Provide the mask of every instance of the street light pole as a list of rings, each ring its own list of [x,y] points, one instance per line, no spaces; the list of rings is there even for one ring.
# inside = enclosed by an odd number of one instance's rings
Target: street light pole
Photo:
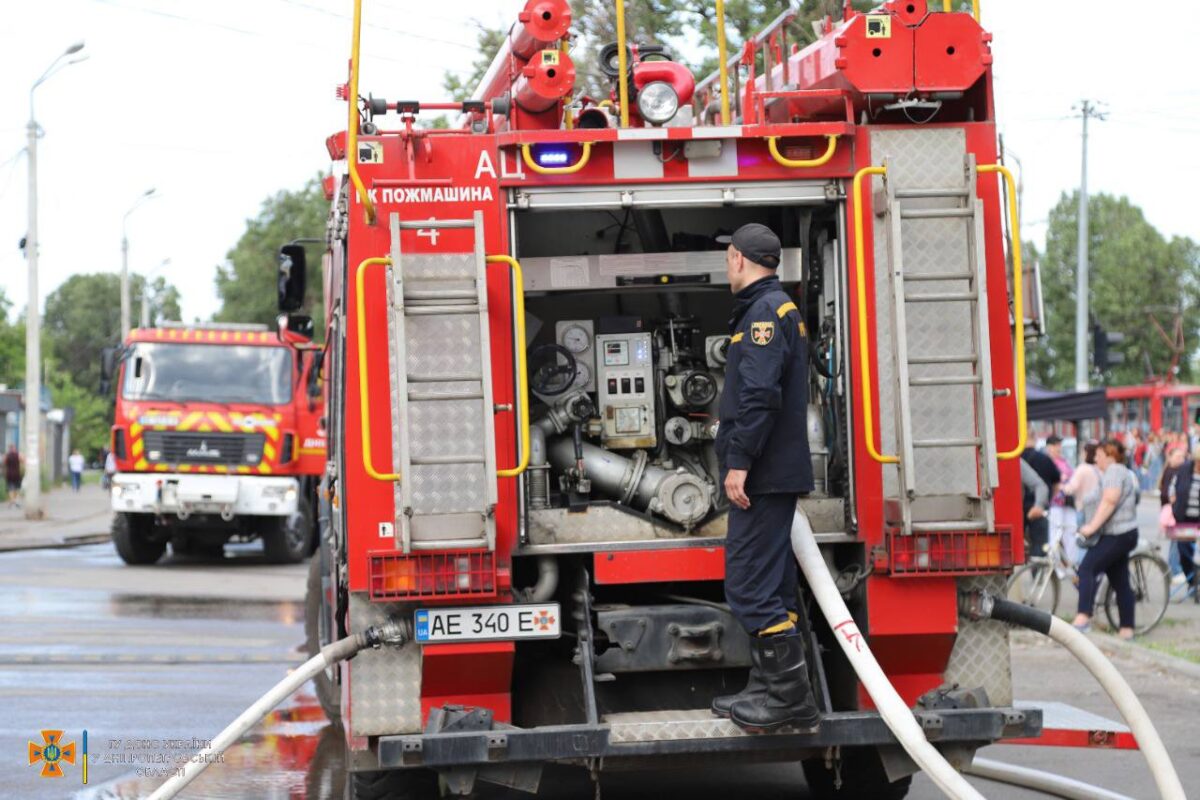
[[[27,270],[28,297],[26,319],[26,354],[24,404],[25,442],[24,512],[27,519],[40,519],[42,515],[41,498],[40,417],[41,382],[40,327],[40,301],[38,289],[38,247],[37,142],[39,130],[34,111],[34,91],[61,66],[64,57],[78,53],[84,46],[82,40],[72,45],[56,58],[30,89],[30,115],[27,128],[28,190],[28,228],[25,247]],[[83,59],[73,59],[69,65]]]
[[[1078,206],[1077,279],[1076,291],[1075,362],[1075,388],[1078,393],[1089,390],[1088,345],[1090,324],[1089,313],[1089,255],[1088,186],[1087,182],[1088,164],[1088,118],[1104,120],[1107,116],[1093,103],[1085,98],[1079,107],[1082,124],[1082,164]]]
[[[122,223],[122,265],[120,286],[121,324],[121,337],[122,343],[128,337],[131,326],[131,305],[128,264],[128,246],[127,223],[128,217],[145,201],[155,195],[155,188],[152,187],[143,193],[124,215]]]

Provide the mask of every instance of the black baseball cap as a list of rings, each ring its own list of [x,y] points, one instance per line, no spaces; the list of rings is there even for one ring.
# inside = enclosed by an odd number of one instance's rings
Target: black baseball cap
[[[731,244],[749,260],[766,268],[775,269],[779,266],[781,259],[781,244],[777,235],[767,226],[757,223],[750,223],[740,227],[731,235],[717,236],[715,240],[721,244]]]

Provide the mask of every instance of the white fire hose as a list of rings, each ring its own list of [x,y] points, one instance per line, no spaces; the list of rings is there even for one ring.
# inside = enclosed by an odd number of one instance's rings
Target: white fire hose
[[[791,536],[793,549],[815,599],[857,675],[888,726],[907,753],[948,798],[983,800],[983,796],[963,778],[925,738],[923,731],[878,664],[850,614],[822,556],[806,515],[798,509],[793,521]],[[1125,719],[1143,753],[1163,800],[1187,800],[1182,785],[1159,735],[1137,697],[1108,659],[1082,634],[1063,621],[1037,609],[983,594],[970,596],[969,613],[975,619],[989,618],[1022,625],[1043,633],[1066,647],[1099,682]],[[981,760],[979,774],[999,780],[1011,780],[1016,772],[1007,765]]]
[[[269,712],[322,671],[368,647],[378,647],[384,644],[399,646],[410,637],[408,630],[398,623],[390,622],[349,636],[328,645],[277,684],[247,709],[215,738],[211,744],[190,760],[181,773],[174,775],[149,796],[149,800],[171,800],[224,752]]]
[[[851,665],[887,725],[904,749],[947,797],[957,800],[984,800],[983,796],[958,772],[926,738],[911,710],[896,691],[874,657],[848,610],[823,558],[806,515],[798,510],[793,521],[791,536],[793,550],[815,599]]]

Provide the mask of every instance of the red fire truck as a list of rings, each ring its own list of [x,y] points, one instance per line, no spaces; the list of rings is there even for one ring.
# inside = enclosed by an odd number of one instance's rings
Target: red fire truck
[[[959,616],[959,593],[983,588],[1002,594],[1006,573],[1023,559],[1019,457],[1025,441],[1023,341],[1010,322],[1023,319],[1020,252],[1009,289],[1005,226],[1019,242],[1010,173],[998,162],[990,37],[974,16],[920,0],[890,0],[872,12],[824,20],[818,41],[801,50],[787,43],[788,11],[730,57],[719,27],[720,72],[700,82],[658,45],[627,40],[617,1],[618,41],[595,55],[612,86],[596,98],[577,90],[567,0],[528,0],[471,101],[449,104],[359,95],[357,2],[345,129],[326,141],[334,165],[325,271],[331,453],[322,494],[322,545],[310,579],[310,644],[314,647],[390,619],[411,621],[415,637],[401,647],[364,651],[321,677],[321,702],[344,725],[354,798],[427,797],[437,779],[460,795],[482,780],[531,791],[549,761],[602,770],[730,760],[800,761],[817,796],[902,797],[915,767],[900,752],[836,644],[853,626],[830,631],[804,590],[812,680],[825,716],[819,732],[751,735],[709,712],[711,697],[743,687],[749,643],[723,602],[725,511],[713,446],[732,306],[718,236],[751,221],[768,224],[784,242],[780,276],[805,318],[813,370],[808,423],[817,490],[799,502],[863,634],[893,684],[943,750],[966,759],[981,743],[1039,734],[1041,711],[1013,708],[1007,628]],[[444,131],[417,124],[421,113],[451,111],[458,124]]]
[[[324,401],[319,381],[323,351],[311,344],[312,321],[293,316],[290,329],[275,332],[262,325],[212,323],[193,325],[163,323],[154,328],[132,330],[122,349],[106,353],[104,374],[116,380],[116,404],[111,446],[119,469],[112,482],[113,540],[119,555],[127,564],[152,564],[159,560],[169,543],[173,552],[220,556],[227,541],[261,539],[268,559],[286,564],[307,558],[315,546],[316,488],[326,460],[323,426]]]

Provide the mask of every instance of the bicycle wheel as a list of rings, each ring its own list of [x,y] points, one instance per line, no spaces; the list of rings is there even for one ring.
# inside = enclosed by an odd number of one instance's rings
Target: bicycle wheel
[[[1131,587],[1135,598],[1134,633],[1140,635],[1149,632],[1161,621],[1166,612],[1170,595],[1170,570],[1166,562],[1159,557],[1148,553],[1141,553],[1131,557],[1129,565]],[[1106,617],[1113,630],[1119,630],[1119,613],[1115,589],[1110,584],[1106,590],[1104,604]]]
[[[1051,565],[1040,563],[1029,563],[1015,570],[1007,584],[1007,600],[1043,610],[1052,615],[1056,613],[1060,597],[1060,587],[1058,575]]]

